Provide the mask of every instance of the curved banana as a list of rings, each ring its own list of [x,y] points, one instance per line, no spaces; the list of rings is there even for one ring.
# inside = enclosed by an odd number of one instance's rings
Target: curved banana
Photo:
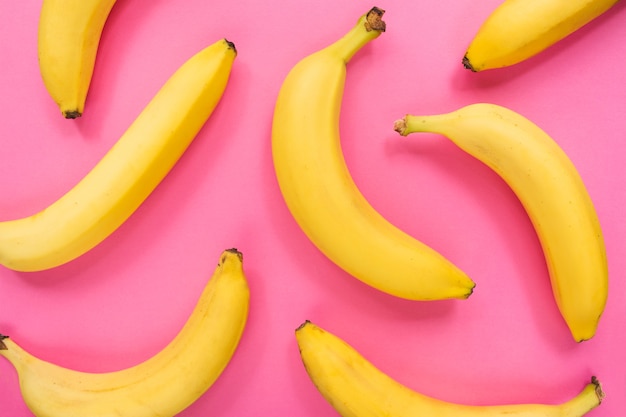
[[[105,23],[116,0],[44,0],[41,8],[38,31],[38,55],[40,70],[46,88],[65,118],[72,119],[82,116],[88,91],[92,77],[101,36]]]
[[[0,263],[11,269],[22,271],[35,271],[51,268],[72,260],[94,247],[121,225],[147,197],[177,162],[217,105],[226,87],[236,54],[235,46],[229,41],[222,39],[193,56],[175,72],[117,142],[89,173],[61,198],[42,211],[26,218],[0,222]]]
[[[198,399],[217,379],[230,361],[238,345],[246,324],[249,302],[249,289],[243,269],[243,255],[234,248],[222,252],[218,265],[203,291],[195,308],[179,334],[159,353],[136,366],[108,373],[88,373],[67,369],[42,360],[28,353],[7,336],[0,336],[0,354],[10,361],[17,371],[24,401],[36,417],[114,417],[123,415],[129,417],[170,417],[177,414]]]
[[[277,99],[272,128],[272,152],[277,179],[286,204],[300,227],[316,246],[330,259],[350,274],[373,287],[390,294],[407,299],[428,300],[451,298],[467,298],[475,285],[465,274],[435,251],[390,224],[368,203],[351,178],[341,150],[339,132],[339,116],[346,74],[346,64],[355,53],[385,30],[381,9],[373,8],[359,19],[356,25],[344,36],[329,46],[301,60],[290,72],[284,81]]]
[[[520,200],[535,228],[546,258],[555,300],[575,340],[580,341],[591,338],[595,333],[606,303],[608,288],[608,268],[605,247],[601,228],[593,203],[575,166],[557,143],[540,128],[519,114],[501,106],[485,103],[477,103],[447,114],[424,116],[409,115],[395,123],[395,129],[404,136],[414,132],[432,132],[444,135],[463,150],[492,168],[511,188]]]
[[[582,27],[612,7],[618,0],[504,0],[482,24],[469,46],[463,59],[463,66],[474,72],[510,66],[523,61],[539,53]]]
[[[296,337],[305,369],[315,386],[322,395],[336,410],[342,417],[424,417],[428,416],[447,417],[580,417],[600,404],[605,395],[597,379],[592,377],[591,383],[587,384],[580,393],[566,402],[556,405],[541,404],[467,405],[448,402],[421,394],[401,384],[377,368],[343,340],[306,320],[296,331]]]

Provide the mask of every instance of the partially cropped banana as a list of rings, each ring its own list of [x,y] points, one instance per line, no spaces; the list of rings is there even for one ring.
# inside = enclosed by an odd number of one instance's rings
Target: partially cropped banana
[[[36,417],[172,417],[189,406],[208,390],[221,374],[233,356],[244,330],[247,319],[249,303],[249,289],[243,268],[243,255],[235,249],[228,249],[221,254],[218,265],[206,286],[188,320],[178,335],[156,355],[133,367],[106,373],[89,373],[68,369],[42,360],[25,351],[14,341],[6,336],[0,336],[0,354],[10,361],[17,371],[21,390],[25,403]]]
[[[469,46],[463,59],[463,66],[475,72],[514,65],[534,56],[582,27],[612,7],[618,0],[504,0],[481,25]]]
[[[116,0],[44,0],[41,7],[38,32],[38,54],[40,70],[46,89],[59,107],[63,116],[69,119],[80,117],[83,112],[94,69],[101,36],[105,23]]]
[[[196,54],[180,67],[165,84],[116,143],[89,173],[62,197],[40,212],[25,218],[0,222],[0,264],[17,271],[36,271],[54,267],[72,260],[93,248],[120,226],[150,194],[180,158],[219,102],[225,90],[236,54],[235,46],[229,41],[222,39]]]
[[[468,405],[452,403],[431,397],[415,391],[401,384],[377,368],[345,341],[306,320],[296,331],[296,338],[305,369],[316,388],[322,395],[336,410],[342,417],[477,417],[580,417],[600,404],[605,395],[597,379],[593,377],[580,393],[562,404],[538,404]]]
[[[325,255],[348,273],[373,287],[392,295],[412,300],[430,300],[452,298],[468,298],[475,285],[466,275],[440,254],[393,226],[368,203],[355,184],[347,168],[340,145],[339,118],[346,74],[346,64],[363,46],[380,35],[385,29],[382,10],[374,8],[359,19],[356,25],[340,39],[297,63],[285,79],[276,102],[272,131],[272,150],[276,176],[286,204],[302,230]]]
[[[555,300],[575,340],[580,341],[590,339],[595,333],[606,303],[608,290],[608,267],[604,241],[598,217],[591,199],[577,169],[565,153],[551,137],[539,127],[523,116],[505,107],[487,103],[477,103],[446,114],[425,116],[409,115],[395,123],[395,128],[402,136],[417,132],[432,132],[444,135],[463,150],[492,168],[511,188],[520,200],[535,228],[546,258]]]

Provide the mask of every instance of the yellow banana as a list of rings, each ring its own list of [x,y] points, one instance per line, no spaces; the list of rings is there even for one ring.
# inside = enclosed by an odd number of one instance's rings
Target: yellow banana
[[[355,53],[385,30],[381,9],[373,8],[359,19],[347,34],[329,46],[308,56],[294,66],[284,81],[277,98],[272,129],[272,150],[276,176],[286,204],[300,227],[311,240],[326,256],[351,275],[384,292],[407,299],[428,300],[451,298],[467,298],[475,285],[466,275],[437,252],[393,226],[368,203],[355,184],[347,168],[341,149],[339,133],[339,116],[345,81],[347,63]]]
[[[105,23],[116,0],[44,0],[41,8],[38,31],[38,55],[41,75],[48,92],[59,107],[64,117],[74,119],[82,115],[92,77],[101,36]]]
[[[17,372],[24,401],[36,417],[169,417],[174,416],[194,402],[215,382],[232,358],[245,328],[249,304],[249,289],[243,269],[243,255],[234,248],[222,252],[218,265],[201,295],[195,308],[181,331],[170,343],[154,356],[133,367],[107,373],[89,373],[68,369],[42,360],[27,352],[7,336],[0,336],[0,355],[9,360]]]
[[[580,341],[591,338],[595,333],[606,303],[608,288],[608,268],[603,236],[595,208],[577,169],[565,153],[551,137],[534,123],[512,110],[490,103],[479,103],[464,107],[447,114],[424,116],[409,115],[395,123],[395,129],[403,136],[415,132],[434,132],[445,136],[463,150],[492,168],[511,188],[520,200],[535,228],[546,258],[555,300],[575,340]]]
[[[40,212],[25,218],[0,222],[0,263],[11,269],[22,271],[35,271],[51,268],[72,260],[94,247],[121,225],[147,197],[177,162],[217,105],[226,87],[236,54],[234,44],[222,39],[199,52],[182,65],[165,84],[111,149],[82,180],[58,200]]]
[[[474,72],[514,65],[535,55],[579,29],[612,7],[618,0],[504,0],[483,23],[471,42],[463,59],[464,66]]]
[[[343,417],[428,417],[432,416],[443,417],[580,417],[600,404],[605,395],[597,379],[593,377],[590,383],[585,386],[580,393],[564,403],[556,405],[548,404],[468,405],[448,402],[421,394],[401,384],[377,368],[344,340],[307,321],[296,330],[296,338],[305,369],[313,383],[322,395],[336,410]]]

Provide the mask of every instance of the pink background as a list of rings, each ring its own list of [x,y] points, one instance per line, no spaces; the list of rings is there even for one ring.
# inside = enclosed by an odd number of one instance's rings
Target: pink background
[[[399,300],[367,287],[338,269],[309,242],[288,213],[275,180],[270,151],[270,132],[274,99],[285,75],[296,61],[342,36],[373,3],[358,1],[141,1],[119,0],[107,22],[85,114],[80,120],[64,121],[42,85],[37,63],[36,36],[40,2],[0,1],[0,106],[2,137],[0,158],[0,221],[26,216],[47,206],[74,185],[109,149],[165,81],[191,54],[225,36],[240,50],[223,101],[179,163],[139,210],[105,242],[75,261],[45,272],[19,273],[0,267],[0,333],[7,334],[34,354],[61,365],[88,371],[107,371],[131,366],[157,352],[176,334],[185,321],[223,249],[236,246],[243,252],[252,294],[249,322],[236,355],[215,385],[180,416],[332,416],[337,415],[313,387],[301,364],[293,331],[306,318],[345,339],[380,368],[413,389],[449,401],[480,404],[565,401],[579,392],[592,375],[598,375],[608,395],[601,407],[587,414],[591,417],[614,417],[626,415],[626,294],[625,147],[626,75],[626,8],[623,3],[540,56],[509,69],[473,74],[461,68],[461,58],[476,29],[501,0],[385,1],[374,4],[386,10],[387,32],[355,56],[349,67],[341,124],[343,150],[352,175],[370,203],[392,222],[447,256],[478,282],[474,295],[469,300],[422,303]],[[494,173],[441,137],[430,135],[402,139],[392,131],[392,122],[406,113],[443,113],[477,101],[494,102],[518,111],[543,127],[564,149],[579,169],[596,206],[605,233],[611,280],[609,301],[595,339],[576,345],[555,306],[542,253],[533,228],[515,195]],[[8,362],[0,359],[0,414],[9,417],[31,417],[21,398],[16,374]]]

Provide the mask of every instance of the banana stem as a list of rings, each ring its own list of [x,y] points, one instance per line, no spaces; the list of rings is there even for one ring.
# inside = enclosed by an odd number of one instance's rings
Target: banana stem
[[[28,361],[30,357],[30,355],[14,342],[8,336],[4,335],[0,335],[0,355],[8,360],[14,367],[17,370],[21,369],[22,365]]]
[[[4,335],[0,334],[0,355],[8,360],[13,366],[17,370],[19,370],[24,362],[24,351],[18,346],[13,342],[10,341],[9,336]]]
[[[606,395],[602,389],[600,381],[598,380],[596,376],[592,376],[591,380],[591,384],[594,386],[594,390],[600,404],[603,401]]]
[[[369,12],[361,17],[356,25],[347,33],[341,38],[326,48],[326,52],[332,50],[347,64],[356,52],[360,50],[365,45],[377,37],[386,30],[386,23],[381,19],[385,11],[377,7],[373,7]]]
[[[437,132],[433,124],[439,118],[443,119],[442,115],[421,116],[407,115],[402,119],[396,120],[394,123],[394,130],[402,136],[406,136],[412,133],[429,131],[427,132]]]
[[[570,416],[574,417],[581,416],[585,414],[592,409],[600,405],[605,397],[605,394],[598,379],[594,376],[592,376],[591,383],[586,386],[581,393],[564,404],[563,403],[564,416]]]

